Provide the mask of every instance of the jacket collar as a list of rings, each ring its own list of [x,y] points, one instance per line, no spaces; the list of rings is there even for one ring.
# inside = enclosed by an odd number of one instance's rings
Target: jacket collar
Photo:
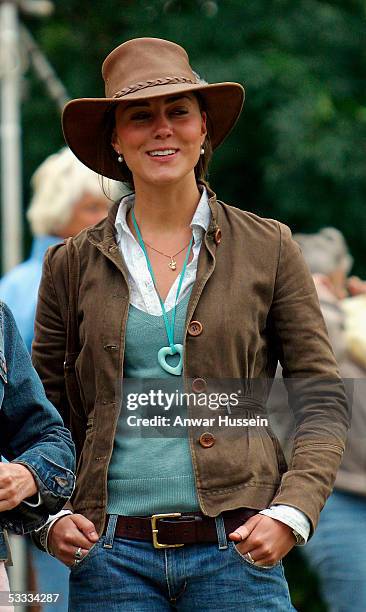
[[[107,218],[95,226],[87,230],[87,236],[88,240],[103,252],[113,252],[115,246],[117,248],[115,220],[120,203],[118,200],[110,209]],[[208,202],[211,212],[211,220],[206,234],[209,244],[213,244],[215,234],[219,228],[217,218],[218,220],[218,208],[216,195],[205,182],[199,181],[198,185],[203,184],[206,188],[208,195]]]
[[[208,229],[206,233],[207,238],[212,242],[214,239],[216,233],[219,228],[218,221],[218,213],[219,211],[217,198],[215,192],[206,184],[205,184],[208,195],[208,202],[211,212],[211,221]]]

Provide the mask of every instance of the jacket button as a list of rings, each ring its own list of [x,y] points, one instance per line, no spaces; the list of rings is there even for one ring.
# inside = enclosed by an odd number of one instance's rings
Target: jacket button
[[[200,445],[204,448],[208,448],[212,447],[215,443],[215,439],[214,435],[208,432],[204,432],[200,437],[199,440]]]
[[[188,334],[192,336],[197,336],[201,334],[203,329],[203,325],[198,321],[191,321],[188,327]]]
[[[205,380],[202,378],[197,378],[193,380],[192,385],[192,390],[196,393],[200,393],[205,392],[207,388],[207,384]]]
[[[214,240],[217,246],[218,245],[219,245],[221,241],[222,233],[220,228],[218,228],[215,233],[214,236]]]
[[[58,485],[62,487],[66,487],[68,484],[68,483],[67,479],[63,478],[64,477],[55,476],[54,479]]]

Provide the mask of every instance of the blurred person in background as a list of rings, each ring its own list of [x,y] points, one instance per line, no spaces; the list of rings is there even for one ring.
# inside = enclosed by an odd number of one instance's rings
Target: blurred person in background
[[[8,304],[12,311],[22,336],[30,353],[33,337],[35,312],[39,285],[41,277],[43,258],[47,248],[77,234],[83,229],[96,223],[106,217],[111,200],[117,199],[122,192],[121,185],[113,181],[105,181],[107,196],[103,192],[99,176],[80,162],[68,148],[64,147],[58,152],[48,157],[39,167],[34,174],[31,182],[33,193],[27,216],[34,238],[29,259],[15,267],[0,280],[0,298]]]
[[[366,371],[366,282],[356,277],[351,277],[347,282],[347,289],[351,297],[344,299],[342,303],[342,308],[345,314],[345,331],[347,347],[352,356],[353,361]]]
[[[8,460],[0,463],[0,598],[0,610],[8,610],[5,600],[5,593],[9,589],[4,562],[11,563],[11,555],[7,537],[7,529],[20,535],[27,533],[39,528],[45,523],[49,515],[60,511],[74,489],[74,448],[69,431],[64,427],[60,416],[55,408],[47,399],[41,382],[31,363],[30,356],[20,335],[13,317],[7,305],[0,301],[0,453]]]
[[[320,516],[318,527],[313,537],[302,550],[312,568],[319,576],[322,594],[331,612],[360,612],[366,610],[366,401],[366,352],[362,362],[359,348],[362,337],[360,326],[357,347],[347,339],[346,329],[354,328],[353,340],[357,334],[353,319],[359,313],[358,298],[346,296],[366,294],[366,284],[355,277],[347,280],[353,261],[342,234],[336,228],[325,228],[314,235],[298,234],[293,237],[299,244],[313,276],[323,314],[336,358],[343,378],[353,380],[352,420],[344,455],[335,483],[335,487]],[[363,310],[363,322],[366,318],[366,310]],[[361,317],[354,321],[360,325]],[[365,342],[362,349],[366,350]]]
[[[29,259],[14,268],[4,276],[0,282],[0,298],[8,304],[12,311],[23,339],[30,353],[33,337],[35,312],[39,285],[41,277],[43,258],[47,248],[70,236],[78,234],[81,230],[98,222],[106,216],[112,199],[117,199],[121,192],[121,184],[111,181],[106,181],[105,190],[108,197],[104,194],[99,177],[80,162],[68,148],[64,147],[58,152],[50,156],[41,164],[32,177],[33,194],[27,215],[34,238]],[[39,551],[29,540],[29,551],[32,561],[32,565],[36,570],[36,590],[43,592],[61,592],[63,596],[58,603],[46,604],[44,609],[59,612],[65,611],[68,594],[68,571],[64,565]]]

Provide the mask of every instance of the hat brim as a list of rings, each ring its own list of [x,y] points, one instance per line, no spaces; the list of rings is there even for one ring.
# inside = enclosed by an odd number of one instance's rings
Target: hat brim
[[[70,148],[80,161],[97,173],[117,181],[121,180],[121,175],[117,157],[110,143],[105,143],[105,114],[112,106],[132,101],[191,91],[198,91],[204,100],[205,106],[210,122],[210,133],[212,148],[216,149],[222,142],[234,126],[240,114],[244,101],[245,94],[244,89],[240,84],[227,82],[209,85],[180,83],[167,85],[159,85],[130,93],[122,98],[83,98],[70,101],[65,107],[62,117],[62,123],[65,140]]]

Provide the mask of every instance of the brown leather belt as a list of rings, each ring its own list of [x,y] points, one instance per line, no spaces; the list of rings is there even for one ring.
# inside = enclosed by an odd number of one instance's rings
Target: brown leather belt
[[[147,541],[152,542],[155,548],[177,547],[186,544],[217,542],[217,535],[215,519],[199,513],[179,513],[155,514],[150,517],[130,516],[119,516],[117,522],[115,533],[115,537]],[[258,513],[258,510],[245,508],[222,512],[226,534],[231,532],[244,523],[251,517]],[[105,536],[106,526],[103,533]]]

